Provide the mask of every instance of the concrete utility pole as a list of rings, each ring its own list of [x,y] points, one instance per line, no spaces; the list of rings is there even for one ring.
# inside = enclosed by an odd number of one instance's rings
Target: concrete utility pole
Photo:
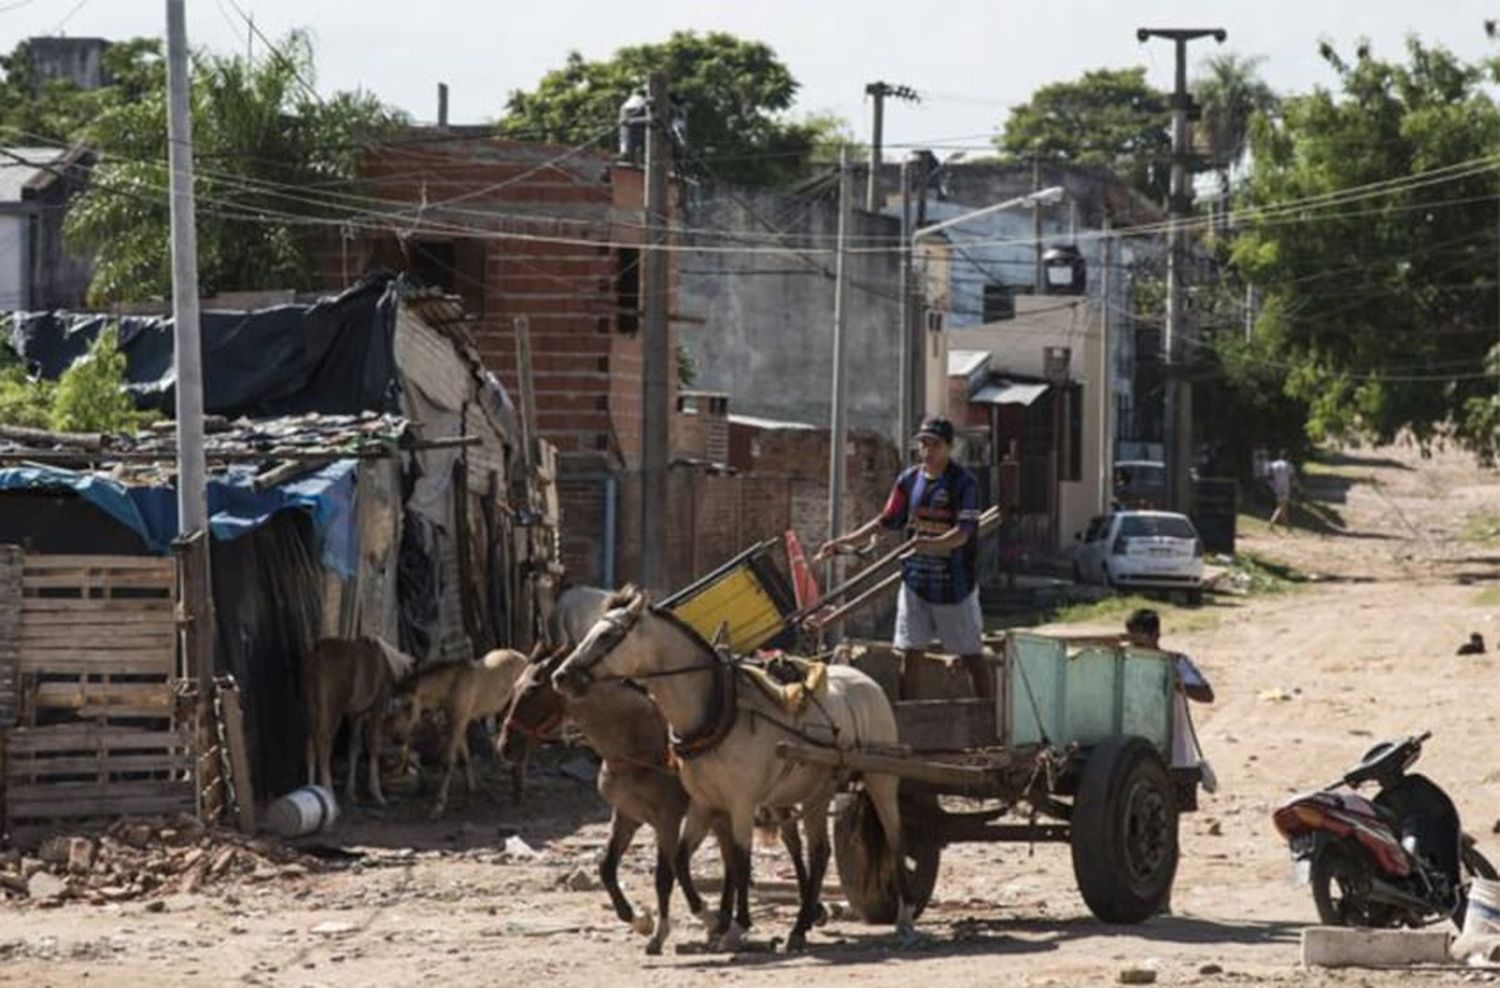
[[[866,84],[865,93],[873,99],[871,143],[865,207],[868,212],[879,211],[879,170],[882,159],[884,98],[889,97],[914,102],[920,101],[917,92],[910,87],[903,85],[894,85],[881,81]]]
[[[909,156],[902,160],[900,167],[901,197],[901,223],[900,294],[898,340],[898,360],[900,413],[896,442],[902,464],[906,462],[906,450],[914,429],[915,417],[921,412],[915,406],[915,375],[920,364],[919,342],[915,339],[913,323],[913,291],[912,276],[914,260],[910,247],[912,234],[912,208],[911,181],[913,173],[912,162]]]
[[[1224,29],[1139,29],[1136,35],[1142,44],[1154,36],[1173,41],[1175,46],[1175,83],[1170,102],[1173,113],[1169,214],[1170,218],[1166,326],[1166,428],[1165,459],[1171,508],[1184,513],[1193,511],[1191,472],[1194,451],[1193,434],[1192,388],[1188,373],[1197,340],[1186,301],[1184,241],[1183,221],[1192,215],[1193,195],[1188,172],[1191,155],[1189,120],[1196,111],[1187,87],[1187,43],[1209,36],[1221,43],[1228,37]]]
[[[841,148],[839,171],[839,201],[835,279],[832,383],[830,437],[828,534],[830,539],[837,538],[843,530],[847,432],[846,409],[846,345],[847,229],[851,195],[847,148]],[[836,564],[830,560],[828,579],[832,580]]]
[[[189,107],[188,51],[186,38],[184,0],[167,0],[167,55],[171,254],[173,271],[173,316],[175,351],[175,409],[177,434],[179,535],[207,528],[201,353],[191,124]]]
[[[642,469],[640,512],[642,540],[640,579],[647,589],[666,591],[665,546],[669,428],[669,374],[671,369],[667,295],[667,252],[661,249],[667,242],[670,148],[666,133],[670,110],[666,74],[653,71],[648,82],[644,214],[646,247],[641,256],[644,321],[643,356]]]

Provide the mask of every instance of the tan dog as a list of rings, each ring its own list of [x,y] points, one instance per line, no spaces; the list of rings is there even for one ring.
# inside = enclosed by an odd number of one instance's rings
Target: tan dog
[[[408,761],[412,734],[426,712],[440,708],[444,711],[448,736],[444,758],[445,772],[431,816],[438,817],[444,813],[457,760],[462,755],[465,768],[466,791],[472,796],[476,783],[467,741],[468,727],[475,719],[504,713],[509,707],[515,686],[529,662],[524,653],[498,648],[474,662],[451,663],[429,667],[416,675],[402,692],[394,719],[394,730],[403,738],[402,764]],[[513,767],[517,781],[524,772],[524,762]],[[516,782],[516,795],[519,800],[519,782]]]
[[[347,718],[351,723],[346,799],[354,802],[356,773],[361,743],[366,745],[368,760],[368,785],[374,801],[385,806],[379,775],[379,755],[383,739],[384,713],[396,686],[410,674],[415,660],[379,639],[368,637],[356,639],[323,639],[302,660],[300,674],[308,727],[307,752],[308,779],[332,790],[331,759],[333,743],[340,725]]]

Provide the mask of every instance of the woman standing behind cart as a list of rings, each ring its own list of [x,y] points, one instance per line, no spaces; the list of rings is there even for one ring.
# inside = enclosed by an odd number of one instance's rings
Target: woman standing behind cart
[[[904,560],[892,646],[903,654],[902,697],[916,700],[925,650],[936,640],[946,652],[960,656],[979,697],[993,697],[993,677],[982,652],[982,619],[977,587],[978,488],[974,476],[951,459],[954,429],[946,418],[926,419],[917,435],[923,461],[898,476],[881,515],[841,537],[826,542],[816,556],[820,561],[867,539],[881,529],[905,530],[914,543],[914,552]]]

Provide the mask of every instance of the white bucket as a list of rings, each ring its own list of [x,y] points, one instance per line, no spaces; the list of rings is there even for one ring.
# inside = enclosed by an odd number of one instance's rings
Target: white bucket
[[[319,832],[332,826],[338,815],[338,808],[333,793],[320,785],[306,785],[284,795],[273,802],[267,809],[267,826],[282,837],[297,837]]]
[[[1500,936],[1500,881],[1476,878],[1472,881],[1468,894],[1468,903],[1462,933],[1463,938]]]

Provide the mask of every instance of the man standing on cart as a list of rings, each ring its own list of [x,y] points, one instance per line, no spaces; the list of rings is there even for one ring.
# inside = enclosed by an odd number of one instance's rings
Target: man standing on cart
[[[982,620],[977,584],[978,487],[973,475],[951,459],[954,436],[953,424],[944,418],[928,418],[917,433],[922,462],[903,471],[897,479],[881,514],[858,528],[821,546],[817,557],[820,561],[866,540],[881,529],[903,530],[913,542],[913,551],[904,559],[893,642],[894,648],[903,653],[902,698],[917,699],[921,665],[932,642],[939,642],[944,651],[959,656],[970,676],[977,696],[988,698],[994,695],[993,675],[984,656],[981,638]]]

